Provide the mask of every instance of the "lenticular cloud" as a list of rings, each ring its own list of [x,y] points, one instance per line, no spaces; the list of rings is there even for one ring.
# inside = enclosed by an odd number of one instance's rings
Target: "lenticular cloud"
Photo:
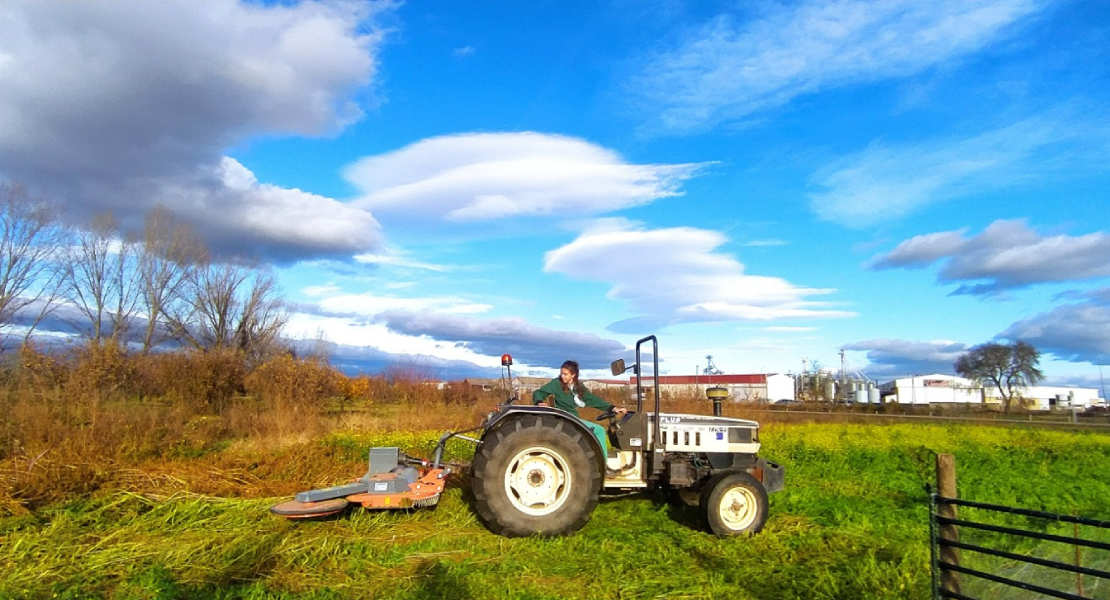
[[[364,191],[357,204],[382,219],[394,216],[421,219],[440,219],[456,222],[486,221],[518,216],[601,214],[680,194],[680,183],[696,174],[703,164],[639,165],[626,163],[617,153],[578,138],[532,132],[464,134],[430,138],[392,152],[360,160],[346,169],[346,178]]]

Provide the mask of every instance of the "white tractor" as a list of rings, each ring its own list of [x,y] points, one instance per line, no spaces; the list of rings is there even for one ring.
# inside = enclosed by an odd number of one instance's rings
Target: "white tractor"
[[[446,441],[455,436],[478,444],[469,470],[475,509],[482,522],[493,532],[505,536],[558,536],[575,532],[587,522],[602,493],[656,489],[697,508],[707,528],[719,537],[759,532],[768,516],[768,493],[784,489],[784,468],[758,456],[760,447],[758,422],[720,416],[720,402],[715,402],[714,415],[666,414],[661,412],[658,379],[658,342],[654,335],[637,341],[634,366],[626,367],[624,359],[612,362],[612,373],[619,376],[630,369],[636,374],[636,409],[620,417],[609,411],[596,418],[608,422],[609,451],[605,451],[586,425],[572,415],[556,408],[513,404],[513,398],[490,413],[478,428],[442,435],[432,461],[408,457],[394,448],[372,448],[370,472],[352,484],[299,493],[295,500],[274,506],[272,511],[286,517],[310,517],[336,513],[346,507],[345,499],[372,508],[411,508],[436,504],[446,476],[465,465],[445,465],[441,459]],[[654,412],[644,412],[644,380],[641,348],[650,341],[652,347]],[[481,430],[479,439],[466,435]],[[502,363],[512,364],[507,355]]]

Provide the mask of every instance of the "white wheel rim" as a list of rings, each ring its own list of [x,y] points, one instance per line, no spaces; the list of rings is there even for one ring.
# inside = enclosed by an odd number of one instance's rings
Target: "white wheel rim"
[[[523,513],[534,516],[540,516],[552,513],[564,504],[572,487],[572,479],[570,469],[562,456],[544,447],[531,447],[519,453],[510,461],[505,474],[505,488],[510,502]]]
[[[723,493],[718,508],[720,519],[730,530],[742,530],[750,526],[756,518],[758,511],[758,502],[754,492],[744,487],[732,487]]]

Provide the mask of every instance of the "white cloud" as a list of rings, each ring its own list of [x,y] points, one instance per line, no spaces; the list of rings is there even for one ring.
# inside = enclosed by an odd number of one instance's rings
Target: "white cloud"
[[[592,334],[555,330],[534,325],[521,318],[479,318],[465,312],[466,305],[453,298],[402,299],[385,297],[376,298],[368,294],[330,298],[313,307],[303,307],[292,315],[286,331],[294,337],[311,340],[322,334],[327,341],[347,346],[349,351],[362,347],[386,355],[433,357],[437,361],[460,361],[487,368],[498,368],[500,354],[511,353],[518,367],[529,366],[555,368],[568,358],[575,358],[586,369],[599,369],[625,354],[624,344]]]
[[[872,265],[876,268],[913,267],[925,267],[940,259],[954,255],[961,251],[967,244],[966,234],[967,228],[961,230],[933,233],[916,236],[900,243],[894,250],[876,259]]]
[[[799,287],[781,278],[745,274],[743,265],[730,256],[716,250],[728,240],[718,232],[685,227],[650,230],[641,229],[620,220],[606,220],[597,228],[586,231],[572,242],[545,255],[544,272],[562,273],[572,278],[608,282],[612,287],[607,297],[626,303],[643,316],[610,326],[618,330],[646,330],[656,326],[693,322],[763,320],[804,317],[821,318],[854,316],[851,312],[828,309],[825,304],[807,300],[808,296],[829,294],[834,290]]]
[[[285,331],[294,339],[316,339],[321,333],[327,341],[346,346],[350,350],[358,348],[372,350],[386,355],[405,356],[429,356],[440,360],[461,361],[477,365],[491,365],[498,364],[486,356],[462,345],[444,342],[425,336],[416,336],[392,331],[385,323],[372,323],[353,318],[330,316],[299,312],[292,314]],[[366,343],[372,339],[372,346]]]
[[[785,240],[773,239],[766,240],[755,240],[741,243],[740,245],[746,247],[772,247],[785,246],[789,244]]]
[[[929,205],[986,191],[1002,189],[1023,181],[1046,174],[1063,154],[1060,144],[1084,138],[1095,139],[1104,134],[1107,127],[1055,115],[1028,119],[1009,126],[969,137],[944,139],[915,144],[893,145],[875,143],[862,152],[841,159],[823,168],[813,176],[814,183],[826,190],[810,195],[812,209],[821,218],[851,227],[862,227],[901,218]],[[1098,161],[1085,161],[1081,164],[1102,163]]]
[[[448,270],[446,266],[437,264],[424,262],[413,259],[400,250],[392,249],[392,251],[387,253],[367,253],[355,255],[354,260],[359,263],[369,265],[385,265],[413,269],[437,272],[442,272]]]
[[[1012,340],[1024,340],[1042,351],[1051,353],[1063,360],[1075,362],[1089,362],[1095,364],[1110,364],[1110,306],[1100,302],[1094,301],[1088,303],[1059,306],[1051,310],[1016,322],[998,336]]]
[[[324,297],[333,295],[343,293],[341,288],[333,284],[321,284],[323,285],[307,286],[302,288],[300,292],[309,297]]]
[[[466,299],[452,296],[414,297],[401,297],[375,294],[367,292],[355,294],[349,293],[335,293],[316,301],[316,305],[323,314],[349,316],[374,317],[380,313],[392,310],[432,310],[448,314],[475,314],[487,312],[493,307],[487,304],[474,302]],[[322,291],[315,287],[314,291],[318,294]]]
[[[660,198],[678,195],[681,182],[693,176],[702,165],[688,164],[660,165],[628,165],[617,153],[577,138],[522,131],[518,133],[470,133],[426,139],[396,151],[362,159],[347,168],[344,175],[364,192],[356,205],[368,209],[385,222],[477,222],[517,216],[577,216],[604,213],[652,202]]]
[[[895,0],[876,2],[858,0],[810,1],[777,5],[755,20],[740,22],[729,16],[720,16],[691,33],[673,49],[654,58],[631,84],[659,129],[677,131],[705,128],[786,103],[795,97],[846,84],[907,76],[967,56],[1006,36],[1012,25],[1045,9],[1050,3],[1033,0],[941,0],[937,1]]]
[[[999,220],[992,223],[980,235],[967,237],[964,230],[923,235],[904,241],[888,254],[878,257],[872,265],[876,268],[921,268],[939,261],[945,262],[938,274],[938,281],[945,283],[986,281],[962,285],[956,293],[985,294],[1042,283],[1091,280],[1110,276],[1110,235],[1101,232],[1078,236],[1058,235],[1045,237],[1028,227],[1024,220]]]
[[[872,378],[891,378],[938,373],[943,374],[954,374],[953,366],[958,357],[969,349],[966,344],[948,340],[912,341],[886,338],[866,340],[844,345],[844,350],[865,352],[869,363],[864,370]]]
[[[1084,294],[1076,294],[1090,299],[1085,302],[1060,306],[1014,323],[997,335],[994,339],[1005,343],[1020,340],[1030,343],[1043,353],[1050,353],[1060,360],[1080,363],[1105,364],[1110,362],[1110,305],[1106,304],[1110,296],[1110,288]],[[868,375],[875,377],[894,377],[933,373],[954,373],[953,364],[960,355],[971,349],[967,344],[944,340],[923,342],[888,339],[876,339],[857,342],[843,346],[845,350],[865,351],[871,364],[865,368]]]
[[[478,319],[469,316],[444,314],[440,312],[404,309],[385,312],[379,316],[392,332],[450,341],[480,354],[495,356],[510,352],[518,363],[535,366],[555,367],[571,356],[585,369],[602,368],[615,359],[623,356],[625,348],[622,343],[588,333],[554,330],[534,325],[521,318]]]
[[[297,259],[308,249],[317,254],[341,254],[378,246],[381,242],[380,226],[370,213],[323,196],[258,182],[254,175],[234,159],[225,157],[215,172],[198,175],[197,179],[181,178],[171,183],[165,180],[148,198],[204,231],[209,244],[223,251],[249,255],[268,255],[277,259]]]
[[[192,224],[220,250],[263,253],[284,258],[360,251],[374,246],[374,233],[356,229],[373,226],[373,219],[320,196],[258,184],[247,171],[225,159],[226,148],[257,134],[319,135],[333,133],[363,114],[353,95],[369,87],[376,72],[375,52],[381,36],[368,32],[377,4],[313,1],[275,7],[229,0],[209,0],[201,10],[190,0],[87,2],[48,2],[13,0],[0,5],[0,143],[0,175],[40,188],[68,204],[71,214],[85,217],[110,210],[126,226],[136,227],[151,204],[160,203],[190,216]],[[325,240],[318,229],[323,224],[339,227],[335,240]]]

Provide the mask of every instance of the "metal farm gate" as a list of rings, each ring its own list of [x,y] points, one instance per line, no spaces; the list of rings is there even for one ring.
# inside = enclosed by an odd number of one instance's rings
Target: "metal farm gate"
[[[948,598],[960,600],[992,600],[997,597],[1016,598],[1058,598],[1070,600],[1084,600],[1097,597],[1110,599],[1110,590],[1097,579],[1110,579],[1110,571],[1084,566],[1083,549],[1110,552],[1110,543],[1081,537],[1080,526],[1094,528],[1097,534],[1110,530],[1109,521],[961,500],[956,498],[954,460],[951,455],[937,455],[937,488],[930,487],[930,532],[933,598],[937,600]],[[957,507],[966,507],[977,515],[1005,514],[1025,518],[1008,520],[1028,522],[1028,527],[1004,526],[958,517]],[[1038,549],[1048,549],[1049,558],[1001,549],[996,546],[1029,545],[1029,540],[1036,540]],[[1021,579],[1000,575],[998,571],[1022,571],[1015,565],[1031,565],[1040,568]],[[985,563],[983,557],[993,557],[994,563],[1007,565],[1006,570],[996,568],[994,573],[967,565]],[[985,542],[975,543],[960,540],[960,530],[974,530],[976,540],[988,538],[995,542],[995,548]],[[1046,531],[1051,524],[1072,524],[1071,536]],[[996,584],[989,595],[972,596],[969,588],[985,589],[986,582]],[[1088,557],[1088,564],[1107,565],[1106,558],[1092,561]],[[1069,591],[1061,591],[1061,575],[1065,576]],[[1058,559],[1066,555],[1069,563]],[[1085,582],[1084,577],[1097,578]],[[1110,535],[1100,535],[1105,541]],[[1002,593],[1008,589],[1013,593]]]

